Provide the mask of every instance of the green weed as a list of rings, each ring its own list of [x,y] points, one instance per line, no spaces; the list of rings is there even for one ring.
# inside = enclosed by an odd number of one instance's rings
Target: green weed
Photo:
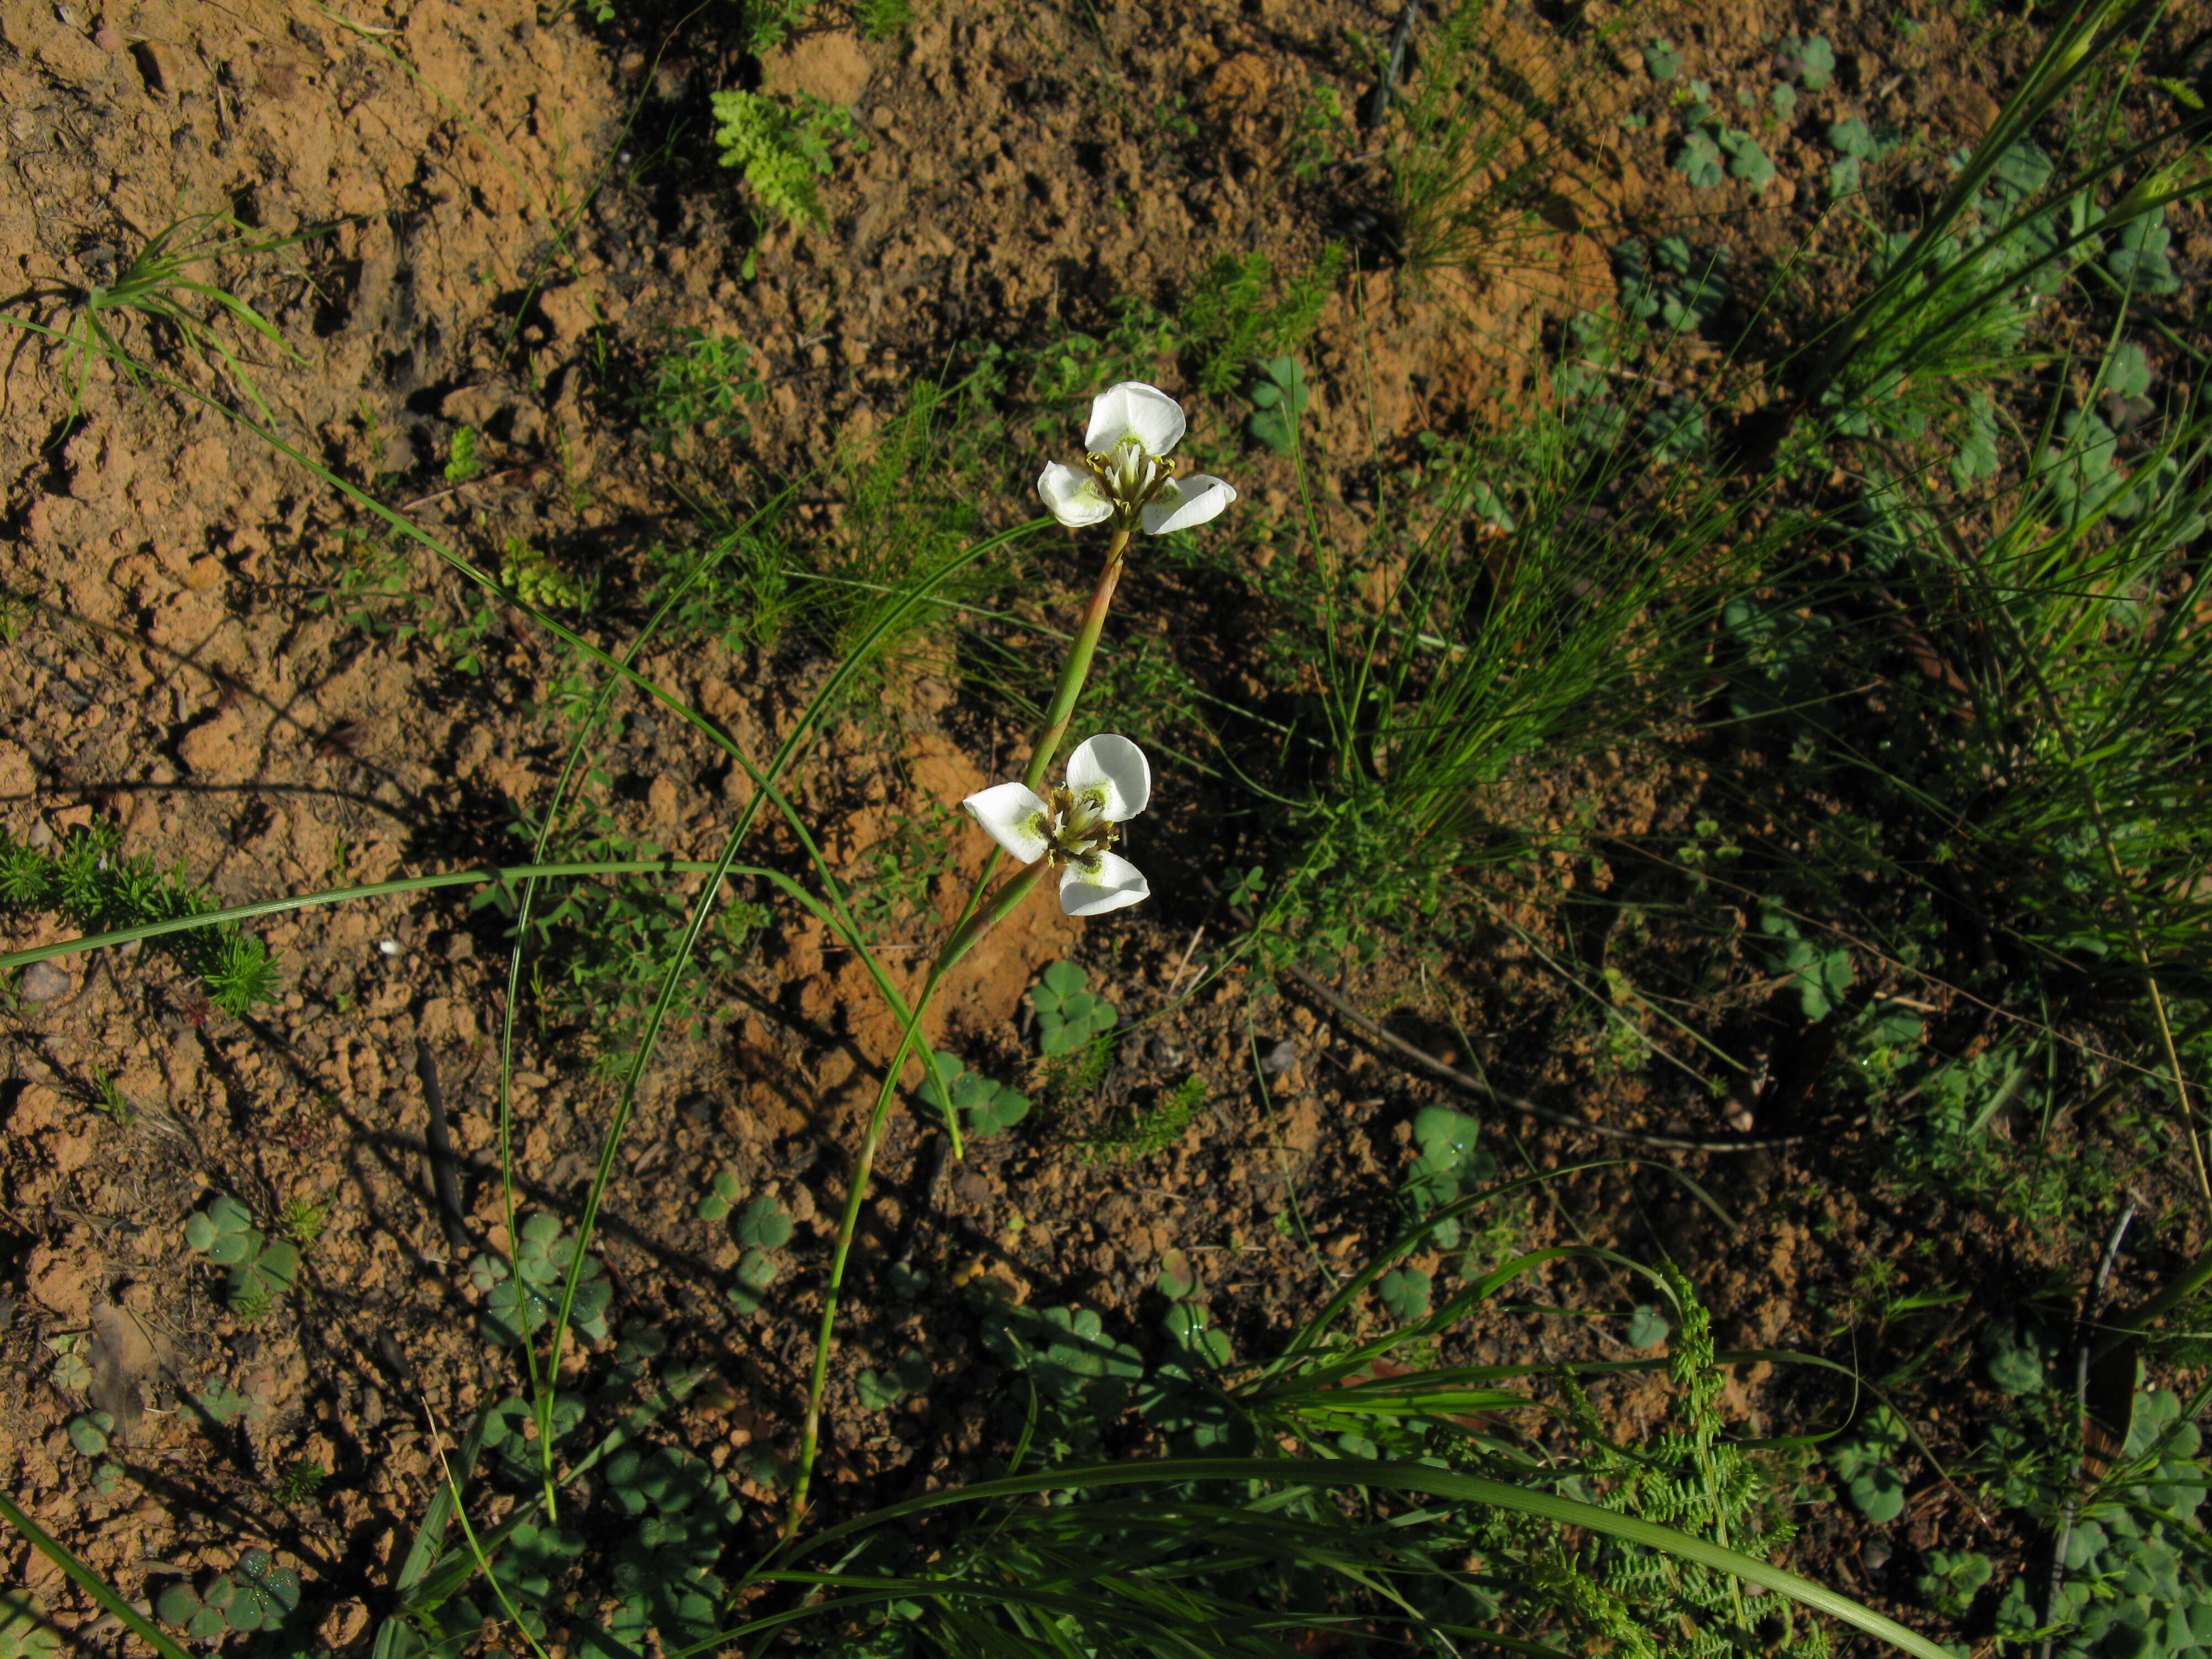
[[[146,326],[155,341],[165,340],[216,364],[266,422],[272,419],[240,358],[214,326],[217,318],[228,317],[283,353],[290,350],[274,325],[236,294],[216,283],[196,279],[189,272],[224,260],[260,258],[299,245],[323,234],[319,228],[281,238],[254,238],[245,224],[226,214],[202,214],[175,221],[154,235],[126,261],[85,286],[33,290],[32,298],[51,292],[74,306],[75,314],[63,337],[64,358],[74,362],[76,383],[71,416],[80,411],[94,356],[116,364],[125,376],[143,382],[130,353],[130,324],[134,319]],[[212,308],[204,315],[188,308],[196,302]]]
[[[816,182],[833,171],[832,149],[840,144],[857,153],[868,148],[848,108],[801,92],[787,102],[768,94],[726,89],[712,96],[722,166],[743,170],[748,186],[771,216],[814,231],[826,228]]]
[[[148,858],[123,852],[121,833],[112,826],[96,823],[72,833],[54,849],[39,849],[19,844],[0,830],[0,906],[16,915],[57,911],[79,929],[99,933],[180,921],[217,908],[212,896],[188,882],[181,870],[161,871]],[[212,1006],[236,1017],[274,1000],[278,992],[277,964],[260,939],[229,922],[152,934],[154,947],[200,981]]]
[[[1181,1145],[1207,1097],[1210,1087],[1203,1078],[1194,1075],[1161,1095],[1149,1106],[1133,1109],[1123,1121],[1109,1125],[1103,1131],[1079,1137],[1075,1144],[1085,1161],[1120,1163],[1157,1157]],[[1071,1097],[1084,1091],[1070,1090]]]

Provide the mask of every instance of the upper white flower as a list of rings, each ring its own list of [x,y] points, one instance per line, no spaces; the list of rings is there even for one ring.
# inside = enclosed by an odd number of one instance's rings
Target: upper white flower
[[[1144,811],[1150,795],[1150,766],[1137,744],[1119,735],[1101,734],[1079,744],[1068,758],[1066,784],[1042,799],[1020,781],[996,785],[967,797],[961,805],[1003,848],[1026,865],[1043,858],[1050,867],[1063,867],[1059,892],[1065,913],[1079,916],[1098,915],[1137,902],[1149,895],[1149,883],[1133,866],[1109,848],[1119,837],[1118,825]]]
[[[1123,526],[1133,520],[1149,534],[1160,535],[1194,526],[1213,518],[1237,496],[1232,486],[1208,474],[1176,479],[1165,458],[1186,433],[1186,422],[1177,403],[1154,387],[1142,383],[1124,381],[1098,395],[1093,404],[1083,466],[1049,463],[1038,481],[1039,494],[1052,514],[1066,526],[1080,527],[1114,519]]]

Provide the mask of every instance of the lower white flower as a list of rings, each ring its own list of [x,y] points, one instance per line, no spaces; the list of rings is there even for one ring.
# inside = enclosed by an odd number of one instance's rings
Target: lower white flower
[[[1080,916],[1100,915],[1147,897],[1150,885],[1133,865],[1110,849],[1119,836],[1119,825],[1145,810],[1150,796],[1150,765],[1135,743],[1116,734],[1101,734],[1079,744],[1068,758],[1066,783],[1042,798],[1020,781],[994,786],[967,797],[961,804],[1000,847],[1026,865],[1042,858],[1048,866],[1062,869],[1059,895],[1065,913]]]

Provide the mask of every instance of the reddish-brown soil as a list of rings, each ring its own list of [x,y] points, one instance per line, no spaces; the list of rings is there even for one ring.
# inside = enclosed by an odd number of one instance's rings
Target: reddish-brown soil
[[[760,67],[764,85],[851,104],[871,141],[824,185],[828,229],[748,231],[748,202],[712,159],[707,94],[751,69],[702,17],[629,37],[530,0],[0,2],[0,283],[9,311],[60,333],[149,238],[193,216],[237,215],[253,239],[299,240],[196,268],[270,319],[284,348],[218,319],[239,371],[142,310],[107,312],[136,378],[17,329],[0,414],[0,584],[18,628],[0,678],[0,824],[37,848],[98,822],[228,903],[514,860],[507,803],[543,801],[567,739],[534,712],[562,664],[524,624],[495,618],[468,673],[437,629],[474,606],[428,551],[403,544],[399,596],[365,628],[329,601],[374,526],[294,459],[224,412],[262,400],[284,441],[481,562],[518,538],[580,568],[627,571],[685,521],[679,461],[656,453],[616,386],[684,328],[747,341],[766,383],[750,453],[798,477],[956,347],[1035,343],[1109,322],[1121,295],[1158,299],[1236,251],[1296,262],[1385,198],[1378,146],[1348,113],[1370,89],[1340,30],[1386,39],[1395,15],[1268,1],[1170,12],[1129,0],[1065,13],[981,1],[920,7],[908,39],[805,31]],[[441,1437],[511,1387],[426,1175],[419,1054],[435,1055],[475,1244],[507,1244],[496,1167],[497,1039],[506,997],[498,914],[448,892],[301,911],[263,922],[285,990],[250,1021],[210,1010],[155,954],[110,950],[24,974],[1,1026],[9,1069],[0,1089],[0,1481],[95,1569],[141,1605],[246,1546],[268,1544],[307,1578],[322,1638],[359,1640],[437,1479]],[[918,1235],[915,1259],[956,1283],[978,1272],[1020,1298],[1094,1307],[1130,1325],[1170,1249],[1190,1251],[1249,1352],[1305,1312],[1401,1220],[1394,1195],[1419,1105],[1448,1097],[1310,999],[1255,994],[1227,956],[1236,923],[1194,883],[1092,923],[1029,904],[975,955],[930,1017],[929,1033],[1012,1076],[1028,1065],[1022,994],[1045,963],[1070,956],[1142,1024],[1089,1103],[977,1145],[923,1202],[930,1143],[904,1116],[892,1128],[856,1272],[864,1279]],[[744,1448],[788,1455],[796,1432],[818,1282],[874,1079],[896,1039],[866,975],[819,927],[782,914],[646,1073],[601,1218],[619,1319],[655,1325],[720,1377],[672,1427],[766,1512]],[[1506,266],[1414,276],[1386,263],[1340,283],[1308,355],[1321,510],[1354,543],[1372,477],[1415,433],[1463,431],[1531,389],[1528,365],[1546,323],[1607,294],[1619,230],[1710,215],[1620,112],[1650,98],[1634,42],[1670,31],[1686,72],[1762,88],[1775,35],[1826,27],[1843,63],[1826,118],[1853,112],[1972,142],[1993,113],[1993,73],[1946,68],[1972,33],[1939,17],[1909,43],[1852,3],[1832,18],[1726,4],[1589,50],[1588,139],[1564,157],[1545,225]],[[1652,1168],[1616,1167],[1501,1222],[1500,1250],[1577,1237],[1685,1263],[1715,1310],[1724,1344],[1849,1355],[1833,1309],[1869,1245],[1910,1218],[1831,1185],[1829,1152],[1652,1153],[1694,1170],[1728,1224]],[[1388,955],[1345,994],[1461,1062],[1482,1061],[1565,1111],[1695,1135],[1731,1133],[1726,1104],[1617,1083],[1593,1030],[1535,955],[1503,937],[1480,963]],[[993,1374],[951,1300],[855,1298],[832,1391],[825,1503],[895,1494],[973,1452]],[[918,804],[945,804],[1011,774],[1026,742],[1021,721],[982,717],[921,670],[811,738],[792,799],[857,876]],[[624,831],[686,858],[712,857],[753,795],[726,757],[634,701],[595,755]],[[618,1093],[564,1032],[525,1013],[512,1088],[521,1203],[574,1215]],[[690,639],[637,667],[761,759],[793,727],[820,668]],[[185,1219],[214,1191],[243,1200],[265,1223],[295,1201],[327,1206],[298,1290],[261,1322],[225,1309]],[[1826,153],[1796,136],[1770,144],[1783,181],[1705,228],[1743,262],[1806,250],[1808,272],[1850,246],[1812,201]],[[711,1178],[770,1194],[796,1219],[781,1300],[740,1316],[724,1291],[740,1250],[694,1212]],[[1681,825],[1694,786],[1580,769],[1518,784],[1504,805],[1540,823],[1595,798],[1617,834]],[[1181,1145],[1134,1164],[1085,1162],[1081,1133],[1197,1075],[1208,1100]],[[1749,1432],[1801,1431],[1826,1385],[1739,1373],[1729,1401]],[[919,1346],[941,1385],[889,1415],[862,1412],[851,1393],[858,1369]],[[0,1581],[38,1591],[88,1638],[120,1638],[21,1540],[0,1544]],[[1515,1320],[1482,1334],[1492,1354],[1622,1356],[1617,1325],[1584,1334]],[[1534,1168],[1617,1151],[1558,1127],[1496,1120],[1501,1160]],[[89,1403],[120,1419],[117,1487],[94,1491],[64,1424]],[[1318,177],[1290,164],[1307,88],[1344,95]],[[1030,517],[1036,457],[1011,455],[1004,498],[980,508],[992,528]],[[907,912],[884,957],[916,988],[934,922]],[[929,896],[956,907],[986,850],[965,828]],[[1273,516],[1294,501],[1285,465],[1245,462],[1248,500]],[[188,1390],[234,1388],[251,1403],[210,1433],[178,1402]],[[1500,19],[1502,55],[1559,49],[1535,10]],[[1166,577],[1134,573],[1122,602],[1133,627],[1174,602]],[[274,1481],[302,1460],[334,1472],[311,1504],[280,1505]],[[453,433],[483,434],[486,466],[450,487],[441,472]],[[1966,1512],[1938,1486],[1923,1497],[1927,1539],[1961,1536]],[[1204,790],[1164,778],[1164,817],[1205,810]],[[79,1338],[90,1378],[55,1382],[56,1344]],[[1232,454],[1228,413],[1193,404],[1194,428]],[[69,931],[51,916],[21,918],[10,949]],[[1815,1530],[1844,1588],[1881,1597]],[[789,831],[761,831],[762,857],[788,860]],[[635,618],[585,630],[618,650]]]

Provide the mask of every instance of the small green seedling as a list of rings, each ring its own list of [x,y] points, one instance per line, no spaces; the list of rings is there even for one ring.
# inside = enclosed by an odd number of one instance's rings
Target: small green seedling
[[[99,1458],[106,1454],[115,1424],[112,1415],[105,1410],[94,1410],[76,1416],[67,1423],[67,1432],[72,1444],[80,1454],[88,1458]]]
[[[1119,1024],[1119,1012],[1101,996],[1087,988],[1087,973],[1076,964],[1062,961],[1048,965],[1026,995],[1037,1017],[1040,1053],[1049,1057],[1083,1048]]]
[[[1679,49],[1669,40],[1657,38],[1642,49],[1642,56],[1647,71],[1655,81],[1664,82],[1674,80],[1680,72],[1683,59]]]
[[[946,1088],[940,1091],[937,1077],[926,1078],[917,1092],[919,1099],[944,1115],[950,1110],[960,1112],[963,1127],[970,1138],[987,1138],[1001,1133],[1028,1115],[1030,1103],[1025,1095],[966,1069],[963,1062],[951,1055],[939,1054],[937,1060]]]
[[[49,1380],[56,1389],[66,1393],[82,1394],[89,1388],[93,1379],[90,1366],[82,1350],[85,1340],[82,1333],[64,1334],[49,1340],[46,1346],[57,1356],[49,1372]]]
[[[1832,45],[1823,34],[1801,38],[1793,35],[1785,42],[1778,55],[1783,73],[1795,79],[1808,92],[1822,90],[1831,83],[1837,65]]]
[[[1213,1326],[1209,1309],[1194,1299],[1200,1288],[1200,1279],[1187,1254],[1179,1249],[1164,1252],[1155,1287],[1171,1303],[1162,1320],[1162,1328],[1186,1357],[1217,1369],[1230,1364],[1232,1351],[1226,1335]]]
[[[1761,932],[1778,943],[1775,964],[1781,972],[1790,976],[1805,1018],[1810,1022],[1823,1019],[1842,1001],[1855,977],[1854,962],[1848,948],[1825,950],[1802,936],[1793,919],[1781,909],[1769,907],[1761,915]]]
[[[444,470],[444,477],[448,483],[456,485],[467,483],[476,477],[483,468],[478,451],[478,435],[474,428],[465,425],[456,429],[450,441],[448,459]]]
[[[0,1592],[0,1659],[52,1659],[61,1647],[61,1632],[46,1619],[44,1600],[24,1589]]]
[[[1656,1305],[1639,1304],[1632,1313],[1626,1338],[1631,1346],[1640,1351],[1656,1348],[1667,1340],[1672,1328],[1671,1322]]]
[[[1171,1249],[1163,1253],[1155,1288],[1170,1301],[1181,1302],[1193,1297],[1199,1287],[1198,1273],[1185,1251],[1178,1249]]]
[[[904,1397],[927,1393],[932,1381],[931,1369],[919,1350],[909,1350],[884,1374],[865,1369],[856,1380],[856,1390],[863,1408],[872,1412],[885,1412]]]
[[[1397,1267],[1385,1273],[1376,1285],[1376,1294],[1395,1319],[1402,1324],[1412,1324],[1426,1316],[1431,1308],[1431,1278],[1427,1273],[1412,1267]]]
[[[793,1220],[772,1197],[763,1195],[755,1198],[740,1217],[735,1231],[739,1243],[759,1249],[775,1249],[788,1243],[794,1231]]]
[[[1844,1485],[1853,1504],[1871,1522],[1885,1523],[1903,1512],[1905,1480],[1895,1465],[1909,1441],[1904,1425],[1887,1406],[1878,1406],[1860,1420],[1850,1434],[1832,1443],[1826,1455],[1831,1467]]]
[[[302,1195],[289,1201],[277,1218],[277,1229],[302,1251],[312,1250],[327,1224],[330,1205]]]
[[[562,1289],[577,1249],[576,1236],[562,1232],[557,1217],[539,1212],[523,1218],[513,1268],[501,1257],[484,1252],[472,1258],[468,1268],[471,1282],[487,1297],[478,1328],[485,1341],[508,1346],[550,1322],[557,1312]],[[608,1334],[605,1316],[611,1298],[611,1286],[597,1259],[586,1255],[570,1308],[569,1322],[577,1331],[594,1342],[605,1340]]]
[[[1280,356],[1254,363],[1254,377],[1247,385],[1244,394],[1256,407],[1244,422],[1248,434],[1278,454],[1289,455],[1296,447],[1297,422],[1308,406],[1310,396],[1300,364],[1292,357]]]
[[[761,1249],[747,1249],[738,1267],[727,1293],[732,1303],[741,1311],[749,1314],[762,1312],[765,1306],[765,1292],[778,1277],[779,1270],[775,1260]]]
[[[700,1218],[711,1222],[720,1220],[729,1213],[740,1193],[740,1184],[735,1173],[726,1170],[719,1172],[712,1178],[709,1192],[700,1199],[696,1207],[696,1212]]]
[[[204,1389],[187,1393],[185,1402],[211,1427],[226,1428],[252,1410],[253,1403],[249,1396],[219,1382]]]
[[[482,1419],[481,1443],[484,1449],[495,1455],[517,1480],[528,1480],[539,1472],[540,1460],[536,1450],[539,1437],[538,1421],[531,1402],[512,1395],[487,1408]],[[555,1395],[550,1417],[552,1443],[557,1444],[581,1425],[586,1412],[586,1404],[580,1395],[563,1391]]]
[[[1043,1398],[1058,1405],[1080,1401],[1087,1411],[1109,1418],[1125,1404],[1129,1383],[1145,1376],[1141,1358],[1134,1348],[1104,1334],[1099,1316],[1093,1310],[1008,1305],[993,1299],[983,1303],[981,1324],[984,1346],[1006,1364],[1030,1374]]]
[[[1934,1550],[1927,1555],[1925,1569],[1916,1577],[1916,1586],[1925,1605],[1937,1612],[1956,1619],[1966,1619],[1977,1594],[1993,1575],[1990,1559],[1978,1552]]]
[[[2056,1342],[2041,1327],[2003,1324],[1988,1328],[1983,1340],[1988,1353],[1986,1370],[1990,1381],[2006,1394],[2015,1397],[2037,1394],[2045,1388],[2048,1367],[2057,1358]]]
[[[256,1547],[242,1552],[236,1568],[217,1576],[200,1592],[184,1582],[172,1584],[155,1602],[160,1617],[196,1640],[212,1641],[229,1632],[248,1632],[275,1629],[297,1607],[301,1595],[300,1578],[292,1569],[274,1567],[269,1551]]]
[[[229,1194],[218,1194],[205,1209],[189,1217],[185,1229],[186,1243],[217,1265],[230,1268],[227,1300],[232,1312],[249,1320],[264,1316],[295,1284],[301,1265],[300,1247],[289,1239],[270,1240],[252,1224],[251,1212]]]
[[[313,1460],[301,1459],[287,1464],[270,1487],[271,1497],[279,1504],[288,1506],[297,1506],[313,1500],[330,1475],[330,1470]]]
[[[1401,1193],[1408,1210],[1417,1217],[1428,1215],[1459,1199],[1465,1187],[1488,1180],[1495,1169],[1494,1161],[1477,1146],[1481,1124],[1473,1116],[1446,1107],[1428,1107],[1417,1115],[1412,1128],[1419,1152]],[[1458,1220],[1442,1222],[1431,1231],[1431,1241],[1441,1250],[1455,1248],[1462,1235]]]

